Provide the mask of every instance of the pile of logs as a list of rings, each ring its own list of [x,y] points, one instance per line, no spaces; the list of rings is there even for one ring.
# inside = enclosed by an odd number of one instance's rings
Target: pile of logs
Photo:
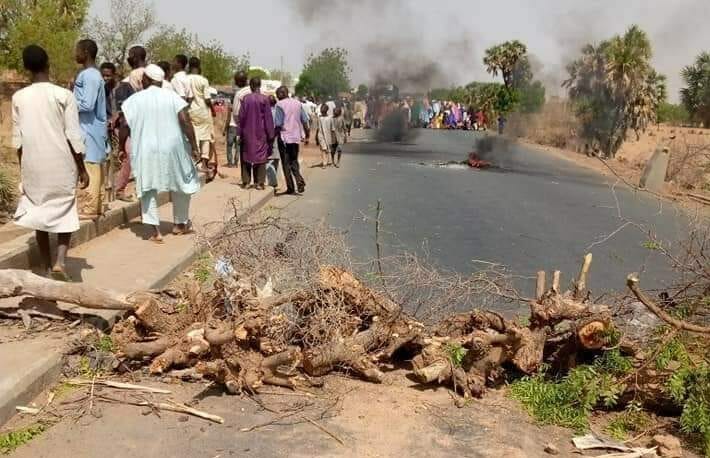
[[[599,350],[605,344],[612,317],[605,307],[590,304],[586,295],[586,278],[591,261],[589,254],[571,291],[560,293],[560,272],[554,272],[551,287],[546,287],[545,272],[539,272],[536,298],[529,301],[530,317],[525,325],[492,311],[475,310],[450,316],[433,327],[426,327],[411,317],[386,295],[367,287],[351,273],[337,267],[322,267],[311,288],[285,294],[264,296],[248,285],[222,285],[204,293],[194,285],[176,294],[144,292],[127,296],[82,285],[58,283],[21,271],[0,271],[0,296],[27,295],[50,300],[59,300],[91,308],[126,309],[129,315],[114,327],[112,336],[121,358],[135,365],[147,364],[151,374],[162,375],[174,370],[189,368],[201,376],[221,383],[229,393],[257,391],[262,384],[292,387],[310,383],[334,370],[344,370],[368,381],[378,383],[385,379],[384,371],[395,363],[410,361],[414,378],[423,384],[441,384],[450,386],[465,397],[480,397],[487,387],[500,379],[509,367],[528,375],[536,372],[543,362],[556,364],[562,368],[573,366],[578,352]],[[336,305],[343,314],[319,342],[305,335],[322,325],[322,318]],[[227,311],[224,303],[227,296],[231,305]],[[454,351],[460,352],[461,358],[451,357]]]

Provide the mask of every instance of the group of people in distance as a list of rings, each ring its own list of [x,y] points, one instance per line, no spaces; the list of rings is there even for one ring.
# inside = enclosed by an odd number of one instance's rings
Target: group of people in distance
[[[93,40],[85,39],[77,43],[74,56],[81,69],[69,89],[50,83],[50,60],[45,50],[34,44],[23,49],[23,63],[30,76],[31,84],[15,93],[12,98],[13,144],[17,150],[21,171],[20,197],[14,219],[16,224],[35,230],[44,273],[56,279],[70,281],[66,268],[66,256],[73,232],[79,230],[80,218],[96,219],[105,211],[104,194],[108,159],[112,154],[121,160],[112,188],[120,200],[133,200],[125,190],[132,176],[135,180],[135,194],[140,201],[142,222],[150,228],[149,241],[163,243],[158,210],[158,193],[170,191],[173,210],[173,235],[183,235],[191,232],[190,201],[201,188],[200,171],[210,179],[217,174],[217,157],[215,145],[213,91],[201,71],[201,59],[178,54],[172,63],[147,64],[147,51],[139,45],[128,50],[129,73],[120,82],[114,63],[95,64],[99,48]],[[305,106],[283,87],[278,89],[274,101],[260,92],[260,78],[248,80],[244,73],[236,73],[235,78],[237,89],[225,131],[228,147],[228,166],[236,166],[238,157],[242,167],[241,186],[265,189],[266,165],[277,149],[280,155],[288,194],[305,191],[305,182],[299,170],[299,144],[309,137],[312,123]],[[336,152],[339,138],[332,123],[323,127],[323,140]],[[59,234],[56,256],[51,255],[49,233]],[[80,209],[77,203],[77,187],[84,193]]]

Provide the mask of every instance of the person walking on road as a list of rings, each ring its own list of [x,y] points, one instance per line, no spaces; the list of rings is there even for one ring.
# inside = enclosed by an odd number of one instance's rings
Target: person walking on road
[[[261,190],[265,189],[265,165],[271,152],[273,142],[275,137],[273,117],[268,97],[260,93],[261,78],[255,77],[250,80],[251,93],[245,96],[240,107],[238,124],[243,146],[242,187],[247,188],[253,180],[257,189]]]
[[[227,167],[237,167],[242,162],[241,153],[240,136],[238,130],[238,119],[241,103],[245,96],[251,92],[248,83],[247,73],[243,71],[239,71],[234,74],[235,94],[232,103],[232,111],[231,115],[227,116],[227,120],[225,125],[224,134],[226,138],[227,154]]]
[[[333,145],[335,142],[335,137],[333,123],[333,118],[329,116],[329,106],[326,104],[322,104],[320,108],[321,115],[318,119],[318,125],[317,138],[321,153],[321,166],[324,170],[329,162],[329,158]]]
[[[49,82],[49,57],[43,48],[32,44],[22,51],[24,68],[31,73],[31,84],[15,93],[12,98],[12,121],[13,125],[12,142],[17,151],[21,172],[20,196],[14,218],[16,224],[36,231],[36,238],[40,253],[43,271],[59,280],[68,280],[65,264],[72,233],[80,229],[76,198],[77,180],[82,190],[89,186],[90,179],[83,162],[85,147],[79,123],[79,115],[76,100],[73,93]],[[50,248],[49,233],[58,233],[56,260],[53,265]]]
[[[334,111],[333,118],[333,123],[334,143],[331,147],[331,160],[333,165],[337,168],[339,168],[342,154],[342,148],[347,141],[347,128],[341,108],[337,107]]]
[[[275,123],[278,146],[281,159],[286,186],[286,194],[304,193],[306,183],[300,172],[299,160],[299,149],[303,134],[307,142],[310,136],[310,119],[305,107],[297,99],[288,97],[288,89],[284,86],[277,88],[276,95],[279,100],[276,106]]]
[[[86,169],[90,177],[90,184],[86,191],[86,200],[81,211],[82,217],[86,219],[94,219],[100,217],[103,213],[104,188],[106,176],[105,166],[107,155],[107,109],[106,96],[102,74],[96,66],[96,57],[98,53],[98,48],[95,42],[89,39],[83,39],[77,43],[75,50],[76,62],[83,67],[76,79],[74,85],[74,93],[77,103],[80,125],[85,141],[85,159]]]
[[[196,153],[199,148],[192,123],[190,119],[187,102],[173,91],[162,89],[164,71],[156,65],[148,65],[143,78],[143,90],[124,102],[123,109],[127,127],[121,130],[120,141],[122,145],[130,133],[132,141],[132,162],[136,183],[136,191],[140,199],[143,223],[154,228],[150,240],[157,243],[163,243],[158,208],[158,193],[169,191],[173,205],[173,234],[180,235],[190,232],[189,208],[191,196],[198,192],[200,185],[199,176],[191,157],[191,152]]]
[[[125,122],[122,113],[122,104],[131,96],[142,89],[142,77],[146,63],[147,51],[141,46],[133,46],[128,51],[128,56],[127,60],[132,70],[126,78],[124,78],[116,89],[114,95],[114,100],[116,108],[116,113],[114,116],[114,125],[120,128]],[[126,189],[132,175],[131,166],[131,159],[130,138],[119,150],[119,159],[122,163],[116,179],[115,186],[115,195],[116,199],[124,201],[134,201],[131,197],[126,194]]]
[[[214,124],[212,110],[212,102],[209,81],[201,73],[201,60],[195,56],[189,59],[189,67],[190,71],[189,80],[193,98],[190,104],[190,117],[192,121],[196,137],[198,142],[200,155],[194,159],[201,160],[203,171],[210,173],[210,178],[213,176],[209,169],[209,165],[212,155],[215,138],[214,133]]]

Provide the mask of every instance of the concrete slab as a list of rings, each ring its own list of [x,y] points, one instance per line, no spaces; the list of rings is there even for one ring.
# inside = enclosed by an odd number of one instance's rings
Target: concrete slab
[[[260,191],[245,191],[234,185],[232,180],[218,180],[204,187],[192,201],[191,214],[196,232],[187,236],[166,235],[164,244],[160,245],[148,242],[149,230],[136,219],[69,251],[67,268],[73,280],[126,293],[136,291],[163,287],[193,262],[201,251],[196,239],[205,232],[213,233],[219,230],[224,219],[233,215],[226,212],[236,208],[240,217],[245,217],[261,208],[274,194],[272,190]],[[6,422],[12,415],[17,404],[30,399],[37,394],[49,383],[54,382],[59,373],[63,351],[62,345],[49,345],[42,340],[26,339],[19,345],[0,343],[0,425]],[[121,312],[88,310],[68,304],[59,304],[59,309],[91,317],[89,321],[101,328],[112,326]],[[160,208],[162,226],[166,234],[171,231],[172,208],[169,203]],[[6,307],[16,307],[20,302],[16,299],[0,305]]]

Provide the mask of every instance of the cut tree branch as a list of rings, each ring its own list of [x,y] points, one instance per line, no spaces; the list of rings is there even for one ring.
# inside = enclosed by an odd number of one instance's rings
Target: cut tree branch
[[[673,317],[666,312],[641,290],[639,286],[639,279],[637,273],[632,273],[627,278],[627,287],[633,292],[637,299],[659,318],[669,324],[681,330],[704,334],[710,334],[710,327],[699,326]]]

